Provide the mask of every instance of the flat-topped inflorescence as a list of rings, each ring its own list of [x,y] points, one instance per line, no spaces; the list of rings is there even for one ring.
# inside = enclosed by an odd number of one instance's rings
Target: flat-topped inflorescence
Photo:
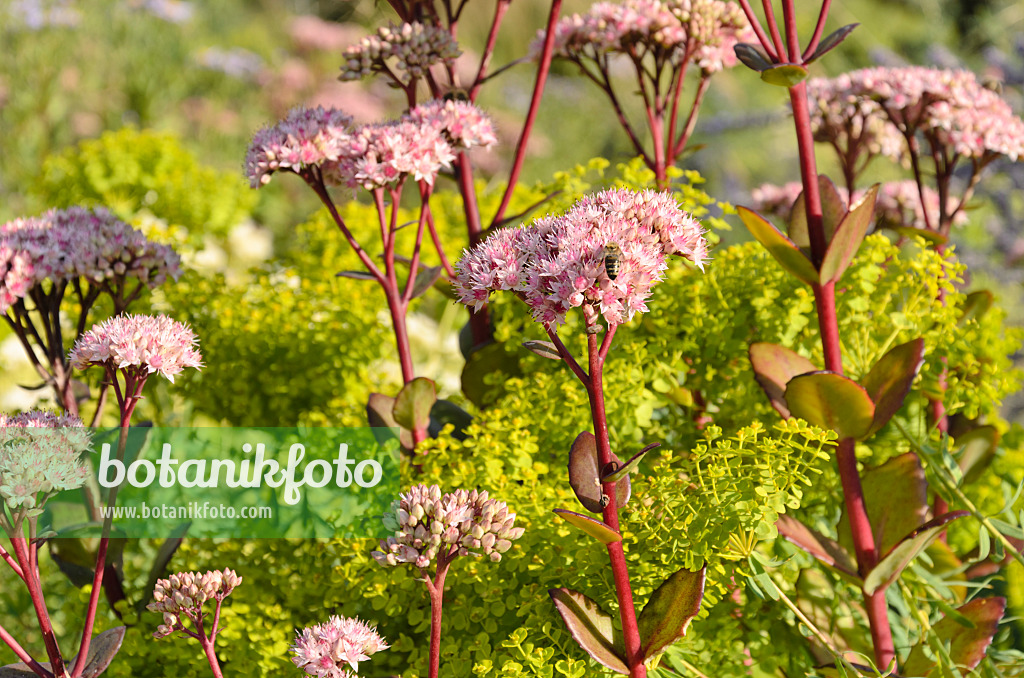
[[[375,653],[386,650],[389,646],[375,628],[356,618],[331,616],[327,622],[304,628],[299,632],[291,649],[294,655],[292,662],[307,674],[321,678],[355,678],[359,662],[369,660]]]

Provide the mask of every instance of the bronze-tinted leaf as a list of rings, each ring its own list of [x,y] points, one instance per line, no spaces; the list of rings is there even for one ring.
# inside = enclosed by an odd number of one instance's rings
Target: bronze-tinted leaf
[[[655,448],[660,446],[660,443],[652,443],[648,445],[613,472],[601,478],[601,482],[616,482],[620,480],[637,469],[639,465],[646,453]]]
[[[911,387],[914,380],[924,362],[924,339],[918,338],[889,350],[871,369],[861,381],[875,405],[875,412],[871,428],[868,435],[872,435],[884,426],[900,408]]]
[[[601,503],[603,492],[600,480],[600,472],[596,437],[591,433],[586,431],[579,434],[573,443],[570,451],[568,467],[570,485],[583,507],[593,513],[602,513],[604,508]],[[619,507],[625,506],[630,496],[630,481],[627,475],[616,483],[616,500]],[[621,467],[621,461],[612,453],[612,459]]]
[[[645,660],[662,652],[678,639],[684,636],[691,620],[698,614],[703,597],[706,571],[706,566],[697,572],[682,569],[668,577],[651,595],[638,620],[642,655]]]
[[[843,26],[821,40],[813,53],[807,58],[806,63],[810,64],[840,44],[860,23],[854,23]]]
[[[335,277],[341,277],[358,280],[376,280],[376,278],[370,273],[366,271],[342,271],[335,274]]]
[[[879,554],[885,554],[908,534],[924,522],[928,512],[927,484],[919,459],[915,453],[909,452],[891,459],[882,465],[865,470],[862,474],[862,484],[865,504]],[[850,552],[854,551],[848,516],[844,511],[837,527],[839,542]]]
[[[553,360],[561,360],[561,357],[554,343],[549,341],[529,340],[522,343],[526,349],[539,356]]]
[[[811,361],[792,350],[777,344],[759,342],[751,345],[748,350],[750,361],[755,374],[755,378],[766,394],[773,408],[786,420],[791,414],[784,397],[786,385],[793,377],[818,370]]]
[[[120,649],[127,627],[121,626],[109,629],[95,636],[91,640],[85,665],[81,674],[82,678],[95,678],[101,675],[109,666],[114,657]],[[36,673],[23,662],[0,667],[0,678],[38,678]],[[69,672],[73,667],[78,657],[64,658],[64,663]],[[45,669],[51,670],[50,662],[39,662]]]
[[[420,266],[415,279],[411,296],[413,298],[418,298],[438,282],[443,273],[443,267],[439,266],[434,267],[428,266]]]
[[[973,628],[954,617],[948,616],[935,624],[931,629],[942,643],[948,643],[950,656],[962,670],[972,671],[983,659],[1006,608],[1006,599],[1000,597],[977,598],[955,610],[960,616],[973,624]],[[935,668],[934,662],[928,659],[923,648],[925,643],[920,643],[912,649],[903,666],[904,674],[915,676],[931,676]]]
[[[582,531],[606,545],[612,543],[618,542],[622,540],[622,536],[603,522],[594,519],[588,516],[564,509],[554,509],[554,513]]]
[[[761,72],[771,67],[772,63],[763,47],[759,45],[747,43],[737,43],[733,48],[738,60],[749,68],[757,72]]]
[[[498,372],[510,378],[522,375],[517,354],[518,346],[510,346],[497,342],[490,342],[478,347],[466,347],[468,354],[461,376],[462,391],[470,401],[479,407],[485,407],[501,396],[505,392],[504,380],[495,384],[489,377]],[[470,332],[467,328],[466,337],[472,337]]]
[[[776,524],[779,534],[786,539],[827,565],[850,577],[858,579],[856,561],[843,546],[792,517],[784,514],[780,516]]]
[[[549,589],[549,594],[571,635],[578,645],[595,660],[612,671],[625,675],[629,673],[625,658],[624,645],[621,634],[614,626],[612,616],[601,608],[598,603],[581,593],[567,588]]]
[[[406,449],[413,449],[413,439],[410,431],[400,426],[394,419],[393,413],[395,398],[377,393],[371,393],[366,407],[369,426],[375,429],[374,436],[382,444],[387,440],[393,439],[395,432],[397,432],[401,445]],[[392,431],[383,431],[383,429],[392,429]]]
[[[430,412],[437,400],[436,391],[436,385],[432,380],[422,377],[414,379],[405,385],[396,397],[393,409],[394,420],[402,427],[412,430],[426,430],[429,424]]]
[[[846,203],[829,177],[823,174],[818,176],[818,183],[819,195],[822,206],[823,227],[826,243],[831,241],[837,227],[847,213],[847,207]],[[792,208],[788,229],[789,238],[809,255],[810,249],[810,240],[807,223],[805,191],[801,191]]]
[[[754,238],[758,240],[779,263],[786,270],[798,279],[809,285],[816,284],[819,278],[816,268],[800,249],[773,225],[755,212],[745,207],[737,207],[737,213]]]
[[[848,377],[829,371],[819,371],[797,376],[790,380],[783,395],[793,417],[801,418],[816,426],[836,431],[840,438],[862,438],[870,428],[874,413],[874,405],[862,386]]]
[[[911,561],[946,529],[946,525],[956,519],[969,515],[968,511],[958,511],[945,514],[934,519],[916,529],[893,547],[865,577],[863,589],[869,595],[884,589],[894,582]]]
[[[831,238],[820,268],[820,278],[822,285],[838,280],[851,263],[865,236],[873,215],[879,184],[875,184],[855,203],[851,206],[850,210],[840,222]]]

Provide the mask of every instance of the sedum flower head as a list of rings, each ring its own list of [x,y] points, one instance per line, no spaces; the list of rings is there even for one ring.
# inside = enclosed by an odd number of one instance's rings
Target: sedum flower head
[[[452,146],[458,148],[471,148],[477,146],[489,147],[498,142],[492,122],[488,116],[473,104],[467,101],[437,99],[415,107],[407,114],[409,119],[417,124],[432,127],[442,133]]]
[[[454,151],[440,129],[432,125],[418,124],[407,117],[396,121],[363,126],[354,134],[361,153],[350,155],[324,167],[324,179],[330,183],[371,190],[392,185],[409,176],[432,185],[441,168],[449,168],[455,157]]]
[[[33,509],[42,506],[50,495],[62,491],[81,487],[90,475],[89,466],[82,458],[90,446],[89,432],[77,416],[46,411],[32,411],[18,415],[0,414],[0,499],[11,509]]]
[[[487,555],[492,561],[498,561],[514,540],[522,536],[524,529],[514,527],[515,513],[509,513],[505,503],[488,498],[487,492],[459,490],[453,493],[442,494],[438,485],[416,485],[394,502],[383,517],[384,526],[395,534],[380,542],[381,550],[372,552],[372,556],[380,565],[391,566],[406,562],[424,570],[440,558],[449,559],[458,555]]]
[[[375,653],[386,650],[389,646],[373,627],[358,619],[332,616],[327,622],[302,629],[298,634],[291,650],[294,654],[293,663],[308,674],[322,678],[354,678],[359,662],[368,660]]]
[[[266,127],[256,133],[247,152],[245,167],[252,189],[269,183],[272,174],[278,170],[298,173],[304,169],[359,152],[359,148],[353,148],[354,141],[351,117],[336,109],[319,107],[314,108],[296,107],[281,121],[274,125]]]
[[[69,361],[75,369],[83,370],[92,365],[99,365],[118,370],[129,370],[139,377],[158,372],[173,383],[174,377],[186,368],[202,368],[201,355],[197,348],[197,339],[188,325],[173,320],[167,316],[121,315],[106,320],[82,335],[69,353]]]
[[[97,286],[121,287],[131,278],[151,288],[163,283],[169,278],[176,279],[181,276],[180,259],[171,247],[153,242],[141,232],[117,218],[105,208],[72,207],[67,209],[53,209],[38,217],[18,219],[0,226],[0,314],[42,281],[65,282],[79,279]]]
[[[339,79],[343,81],[359,80],[376,72],[385,72],[397,79],[402,85],[406,85],[425,76],[431,66],[440,62],[451,62],[461,53],[452,35],[440,27],[418,23],[405,23],[398,26],[392,24],[378,29],[376,34],[365,38],[357,45],[349,47],[345,52],[345,63],[342,67]]]
[[[189,620],[197,629],[202,623],[203,605],[209,601],[214,601],[218,606],[243,580],[233,570],[225,569],[221,571],[209,571],[204,574],[197,572],[184,572],[173,574],[168,579],[158,579],[153,592],[153,601],[147,605],[147,610],[163,614],[163,622],[154,633],[154,637],[162,638],[184,629],[184,620]]]
[[[583,307],[589,329],[595,327],[598,314],[610,324],[626,323],[637,312],[647,312],[646,302],[655,284],[662,279],[668,255],[680,255],[702,268],[707,258],[707,244],[698,221],[680,209],[669,193],[616,189],[584,197],[563,216],[539,218],[530,226],[502,230],[465,253],[456,266],[455,289],[461,302],[477,310],[484,306],[491,291],[513,291],[529,304],[535,320],[545,324],[561,324],[570,308]],[[617,251],[618,271],[613,280],[608,274],[606,263],[610,248]]]
[[[807,81],[807,92],[811,117],[812,130],[815,141],[830,143],[846,152],[859,149],[872,155],[880,155],[899,160],[904,153],[905,141],[897,128],[890,123],[885,112],[879,104],[872,99],[853,95],[850,74],[843,74],[835,78],[812,78]]]

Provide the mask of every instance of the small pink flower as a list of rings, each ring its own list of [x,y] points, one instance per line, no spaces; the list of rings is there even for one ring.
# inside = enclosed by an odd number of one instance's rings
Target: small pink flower
[[[354,678],[359,662],[369,660],[373,654],[388,649],[389,646],[373,627],[355,618],[331,616],[328,622],[305,628],[298,633],[291,650],[294,654],[293,663],[307,674],[321,678]]]
[[[32,411],[17,415],[0,414],[0,500],[11,509],[23,508],[30,509],[41,507],[51,495],[61,491],[81,487],[90,475],[89,466],[82,456],[88,451],[90,444],[89,432],[77,416],[45,411]]]
[[[92,365],[99,365],[118,370],[130,370],[138,376],[144,376],[157,371],[173,383],[174,377],[186,368],[202,368],[201,356],[196,347],[198,342],[193,332],[186,324],[177,322],[166,316],[122,315],[106,320],[81,336],[69,354],[69,361],[75,369],[83,370]]]
[[[489,147],[498,142],[491,120],[478,108],[470,102],[450,101],[439,99],[417,106],[406,115],[414,123],[430,126],[442,132],[452,145],[459,148],[471,148],[475,146]]]
[[[218,607],[243,580],[231,568],[222,571],[209,571],[204,574],[199,572],[181,572],[171,575],[168,579],[158,579],[153,592],[153,601],[146,606],[148,610],[162,614],[162,623],[153,635],[158,639],[166,637],[177,631],[185,631],[184,620],[189,620],[197,631],[203,625],[203,607],[208,601]]]
[[[490,291],[514,291],[530,306],[536,322],[561,324],[570,308],[583,307],[590,327],[599,313],[610,324],[620,324],[647,310],[646,302],[654,284],[661,280],[668,254],[680,255],[702,268],[707,258],[707,244],[697,220],[680,210],[670,194],[651,191],[635,192],[619,188],[583,198],[563,216],[539,218],[530,226],[502,230],[465,253],[457,264],[455,288],[461,302],[478,310],[485,304]],[[617,250],[618,269],[614,278],[607,273],[609,250]]]
[[[372,190],[394,184],[408,176],[432,185],[441,168],[449,168],[456,155],[440,129],[432,125],[418,124],[406,117],[397,121],[367,125],[359,129],[354,136],[363,152],[348,156],[324,167],[324,177],[329,183]]]

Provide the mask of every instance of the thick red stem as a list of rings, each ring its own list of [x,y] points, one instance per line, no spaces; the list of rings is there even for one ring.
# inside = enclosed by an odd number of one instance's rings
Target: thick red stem
[[[431,604],[431,633],[429,653],[429,667],[428,678],[438,678],[440,657],[444,582],[450,561],[443,557],[438,563],[437,573],[433,582],[427,580]]]
[[[625,658],[632,678],[646,678],[647,674],[641,651],[641,644],[628,570],[621,541],[606,545],[615,584],[626,654]],[[612,460],[609,439],[603,390],[603,369],[605,356],[616,327],[611,325],[603,343],[599,348],[596,335],[588,334],[589,368],[589,385],[588,390],[597,445],[599,468],[604,470]],[[615,531],[619,531],[618,511],[615,482],[602,484],[602,493],[610,499],[603,512],[604,522]]]
[[[54,677],[61,678],[68,676],[45,603],[44,597],[38,572],[32,568],[27,540],[23,537],[11,537],[11,543],[12,549],[26,575],[26,583],[37,619],[40,631]]]

